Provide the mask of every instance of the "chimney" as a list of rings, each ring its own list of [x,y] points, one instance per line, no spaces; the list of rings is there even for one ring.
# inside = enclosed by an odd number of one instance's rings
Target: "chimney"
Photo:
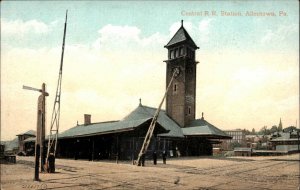
[[[87,125],[91,124],[91,115],[89,114],[84,114],[84,125]]]

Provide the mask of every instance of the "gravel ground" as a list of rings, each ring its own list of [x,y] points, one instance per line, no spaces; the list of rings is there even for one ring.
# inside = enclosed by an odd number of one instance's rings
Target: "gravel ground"
[[[52,174],[44,173],[40,174],[40,182],[33,182],[34,170],[33,157],[17,157],[17,164],[1,163],[1,189],[6,190],[17,189],[58,189],[65,190],[69,189],[74,190],[117,189],[174,189],[229,190],[233,189],[244,190],[261,189],[266,190],[270,189],[287,190],[295,190],[299,189],[299,158],[299,154],[284,156],[262,157],[196,157],[169,159],[165,166],[160,159],[157,165],[153,165],[151,161],[147,161],[145,167],[138,167],[128,162],[120,162],[117,164],[111,161],[101,161],[93,162],[80,160],[56,159],[56,173]]]

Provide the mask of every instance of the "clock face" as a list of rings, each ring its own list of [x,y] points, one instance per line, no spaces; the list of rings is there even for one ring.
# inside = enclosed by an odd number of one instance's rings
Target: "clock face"
[[[194,97],[190,95],[186,95],[185,99],[186,97],[186,102],[189,103],[194,103]]]
[[[175,78],[179,76],[181,72],[181,71],[179,67],[175,67],[172,69],[172,73],[173,73]]]

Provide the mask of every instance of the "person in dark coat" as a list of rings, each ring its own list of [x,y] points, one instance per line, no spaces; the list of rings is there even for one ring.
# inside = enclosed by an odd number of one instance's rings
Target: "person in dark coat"
[[[53,153],[50,153],[49,157],[48,158],[49,165],[48,172],[51,173],[55,173],[55,157]]]
[[[141,165],[144,166],[145,166],[145,153],[143,153],[141,157]]]
[[[155,150],[153,153],[153,162],[155,166],[157,163],[157,154]]]
[[[165,149],[162,154],[163,162],[163,164],[166,164],[166,159],[167,155]]]

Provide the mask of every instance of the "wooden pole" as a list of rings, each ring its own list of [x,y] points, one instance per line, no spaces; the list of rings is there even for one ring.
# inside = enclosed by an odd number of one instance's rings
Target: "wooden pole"
[[[45,171],[44,167],[45,163],[45,156],[46,158],[45,151],[45,124],[46,108],[45,110],[46,104],[46,98],[45,100],[46,92],[46,86],[44,82],[42,85],[42,97],[41,114],[41,131],[40,129],[41,135],[40,149],[41,159],[41,171],[43,172]]]

